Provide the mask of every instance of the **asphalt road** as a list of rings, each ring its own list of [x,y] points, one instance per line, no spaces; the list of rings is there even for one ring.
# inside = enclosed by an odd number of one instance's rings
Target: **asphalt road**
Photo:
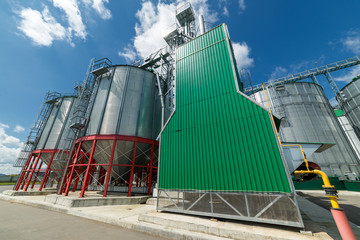
[[[0,200],[0,239],[5,239],[10,240],[17,239],[28,240],[26,239],[49,240],[72,239],[103,240],[112,239],[127,240],[144,239],[148,240],[163,239],[158,237],[139,232],[121,228],[116,226],[82,218],[23,205]],[[0,192],[8,189],[12,189],[12,186],[0,186]]]
[[[338,201],[341,208],[344,209],[348,219],[352,222],[359,226],[360,226],[360,193],[356,192],[346,191],[340,191],[338,195],[339,195],[339,197]],[[322,191],[297,191],[298,194],[304,198],[328,210],[331,208],[331,205],[328,197],[325,197],[325,193]]]

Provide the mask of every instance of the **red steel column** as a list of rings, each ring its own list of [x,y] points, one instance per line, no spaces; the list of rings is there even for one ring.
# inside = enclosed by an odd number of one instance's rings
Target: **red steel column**
[[[33,155],[34,154],[30,154],[30,156],[28,158],[27,162],[24,167],[24,168],[20,177],[18,180],[16,187],[15,186],[15,191],[19,191],[18,190],[22,182],[27,169],[30,164],[31,161],[32,163]]]
[[[135,142],[134,145],[134,150],[133,152],[132,163],[130,177],[128,191],[128,196],[131,196],[131,191],[133,178],[134,170],[135,161],[136,153],[137,146],[137,142]]]
[[[33,183],[31,187],[31,189],[33,189],[36,182],[38,176],[41,169],[41,167],[43,163],[43,162],[42,160],[39,166],[38,170],[35,176]]]
[[[30,172],[33,167],[34,163],[36,159],[36,155],[33,155],[33,158],[31,163],[28,169],[27,169],[25,177],[22,182],[21,189],[23,189],[25,185],[28,178]]]
[[[81,166],[79,166],[77,170],[75,170],[76,174],[76,179],[75,177],[74,185],[72,191],[73,192],[75,192],[77,188],[77,187],[80,177],[82,170],[83,167]],[[85,160],[85,156],[86,157],[84,154],[81,158],[80,163],[80,165],[83,164]]]
[[[24,191],[27,191],[28,187],[30,183],[34,172],[40,158],[41,154],[41,152],[40,152],[36,160],[34,166],[33,164],[32,170],[30,174],[29,178],[25,187]]]
[[[97,140],[95,139],[94,138],[93,143],[90,156],[88,163],[88,164],[84,178],[83,186],[80,194],[80,197],[83,197],[85,192],[85,188],[87,187],[87,183],[89,179],[89,173],[94,153]]]
[[[154,147],[154,143],[152,143],[151,151],[150,160],[150,170],[148,184],[148,195],[152,194],[151,193],[152,180],[153,166],[153,159]]]
[[[44,186],[44,184],[45,186],[48,178],[48,176],[51,170],[50,169],[51,164],[54,156],[55,154],[55,150],[52,154],[47,167],[42,181],[40,186],[39,191],[41,191]]]
[[[116,146],[116,144],[117,140],[114,140],[113,143],[111,155],[108,169],[106,178],[105,183],[105,185],[103,197],[106,197],[107,196],[108,184],[110,179],[112,166],[114,154]]]
[[[67,178],[67,184],[64,192],[65,192],[64,196],[68,196],[69,190],[71,183],[74,171],[75,165],[81,149],[82,142],[79,142],[78,147],[76,151],[76,154],[73,160],[73,164],[71,168],[70,174]],[[66,174],[63,176],[66,177]],[[65,181],[65,180],[66,179],[62,180]]]

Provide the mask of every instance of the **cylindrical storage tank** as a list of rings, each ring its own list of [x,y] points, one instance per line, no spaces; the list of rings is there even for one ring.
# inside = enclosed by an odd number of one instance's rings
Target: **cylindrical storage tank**
[[[359,159],[360,159],[360,140],[356,134],[354,129],[347,118],[344,113],[341,109],[335,109],[334,112],[337,118],[349,141],[356,153]]]
[[[90,164],[88,180],[85,169],[80,169],[81,160],[69,165],[68,170],[73,166],[75,170],[78,169],[78,175],[84,174],[82,186],[90,185],[89,189],[94,189],[95,185],[100,185],[98,190],[103,190],[105,185],[109,183],[106,179],[112,180],[112,190],[122,190],[126,186],[126,192],[131,184],[136,182],[136,186],[145,187],[144,183],[151,184],[150,178],[156,177],[152,173],[156,168],[158,145],[156,140],[161,128],[161,103],[158,91],[156,75],[152,72],[137,67],[124,65],[109,66],[107,72],[96,77],[94,90],[88,109],[89,116],[85,127],[82,131],[82,136],[76,142],[74,149],[81,146],[80,155],[86,155],[91,156],[82,162]],[[71,175],[71,169],[66,178],[68,183],[74,180],[72,185],[74,190],[78,183]],[[112,178],[107,177],[110,169]],[[63,186],[66,193],[66,181]]]
[[[75,108],[76,102],[76,97],[72,96],[63,96],[56,99],[52,100],[54,103],[48,118],[42,132],[37,141],[37,143],[34,151],[37,152],[41,151],[41,160],[47,164],[48,164],[52,157],[58,156],[59,158],[61,155],[61,159],[52,159],[50,168],[56,170],[57,175],[61,175],[63,170],[65,166],[65,162],[68,156],[68,153],[60,154],[56,154],[64,143],[65,138],[69,138],[73,137],[74,133],[70,128],[70,122],[71,115]],[[53,155],[54,151],[56,153]]]
[[[41,191],[44,186],[45,188],[48,182],[51,186],[53,184],[55,179],[59,181],[65,168],[67,159],[69,154],[68,152],[62,152],[61,148],[63,147],[65,141],[70,138],[74,137],[74,133],[70,128],[70,119],[78,99],[74,96],[63,96],[49,100],[50,101],[45,103],[51,105],[49,114],[45,121],[42,131],[35,141],[35,148],[29,156],[18,181],[14,189],[17,190],[23,189],[26,191],[29,187],[33,188],[39,176],[41,183],[39,190]]]
[[[339,91],[337,98],[340,103],[341,103],[341,107],[354,129],[359,138],[360,136],[360,78],[355,78]]]
[[[271,86],[266,89],[272,111],[282,118],[279,133],[282,141],[286,142],[329,143],[333,143],[337,144],[321,153],[313,153],[307,160],[317,163],[325,173],[331,176],[336,176],[343,177],[350,172],[355,172],[358,176],[360,172],[359,160],[346,137],[344,132],[338,122],[331,106],[323,91],[322,87],[316,84],[307,82],[298,82],[275,86]],[[268,108],[264,92],[260,91],[252,95],[255,100]]]

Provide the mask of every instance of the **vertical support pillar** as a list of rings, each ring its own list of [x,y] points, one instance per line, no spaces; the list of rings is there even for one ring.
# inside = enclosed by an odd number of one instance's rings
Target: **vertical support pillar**
[[[103,197],[106,197],[107,195],[108,186],[111,174],[112,165],[114,156],[114,154],[116,146],[116,141],[117,143],[116,139],[114,139],[112,149],[109,165],[106,177],[105,184],[104,192]]]
[[[29,166],[33,159],[33,154],[30,154],[29,158],[28,158],[27,162],[24,167],[20,177],[18,180],[14,190],[17,191],[18,191],[21,184],[23,180]]]
[[[153,163],[154,147],[154,143],[152,143],[151,151],[150,160],[150,170],[149,174],[148,187],[148,195],[152,194],[151,193],[152,179],[153,167]]]
[[[42,164],[43,164],[43,162],[42,160],[39,166],[37,173],[36,171],[35,177],[33,183],[31,187],[31,189],[33,189],[36,182],[38,176],[40,172]]]
[[[79,166],[77,170],[76,171],[76,177],[74,182],[74,186],[73,187],[72,192],[75,192],[77,188],[77,187],[80,177],[82,170],[83,167],[81,166]],[[84,154],[81,158],[80,163],[80,165],[83,164],[85,160],[85,156],[86,157]]]
[[[128,192],[128,196],[131,196],[131,191],[133,179],[134,169],[136,155],[137,143],[136,141],[134,144],[134,149],[132,159],[132,163],[130,176],[129,183]]]
[[[73,165],[71,166],[71,170],[68,177],[67,178],[67,182],[66,187],[64,191],[65,192],[65,196],[68,196],[69,190],[71,183],[75,167],[76,162],[78,157],[81,150],[81,148],[82,142],[79,142],[78,147],[76,151],[76,154],[73,160]],[[65,185],[66,179],[63,180],[63,181]],[[64,174],[64,179],[66,176],[66,174]],[[59,193],[62,194],[62,191]]]
[[[42,191],[42,189],[46,183],[51,170],[50,169],[51,164],[55,154],[55,150],[52,154],[47,166],[46,171],[45,171],[43,179],[40,186],[39,191]]]
[[[85,192],[85,187],[86,189],[89,178],[89,173],[93,157],[95,149],[96,143],[97,142],[95,138],[93,141],[93,143],[90,156],[89,159],[87,168],[85,173],[83,185],[80,195],[80,197],[83,197]]]
[[[34,172],[40,158],[41,154],[41,152],[40,152],[33,166],[28,180],[26,185],[24,189],[24,191],[27,191],[28,187],[30,183]]]
[[[21,189],[23,189],[25,185],[28,178],[30,172],[33,167],[34,164],[36,159],[36,155],[34,155],[31,163],[29,167],[26,172],[25,177],[22,182]]]

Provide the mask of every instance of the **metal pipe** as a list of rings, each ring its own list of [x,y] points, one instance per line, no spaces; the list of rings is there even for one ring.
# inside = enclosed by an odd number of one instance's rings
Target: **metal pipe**
[[[307,173],[320,175],[324,183],[323,187],[325,191],[326,195],[329,199],[332,205],[331,212],[336,223],[337,227],[342,239],[350,240],[354,240],[356,239],[344,211],[340,207],[337,200],[338,196],[334,186],[330,182],[328,176],[323,172],[319,170],[310,170],[308,164],[308,163],[301,145],[296,144],[292,145],[283,145],[279,136],[278,130],[275,128],[276,133],[281,146],[299,146],[305,161],[307,170],[294,171],[294,174],[307,174]],[[266,99],[271,116],[271,118],[275,126],[274,116],[273,117],[269,103],[266,92],[264,88],[263,83],[262,86]]]
[[[158,87],[160,99],[162,110],[161,115],[162,113],[161,120],[161,128],[163,128],[164,124],[164,104],[165,106],[164,101],[164,95],[163,95],[160,83],[160,81],[158,73],[156,73],[156,75]]]
[[[199,24],[199,26],[200,34],[204,34],[205,32],[205,27],[204,22],[203,15],[199,15],[199,20],[198,18]]]

